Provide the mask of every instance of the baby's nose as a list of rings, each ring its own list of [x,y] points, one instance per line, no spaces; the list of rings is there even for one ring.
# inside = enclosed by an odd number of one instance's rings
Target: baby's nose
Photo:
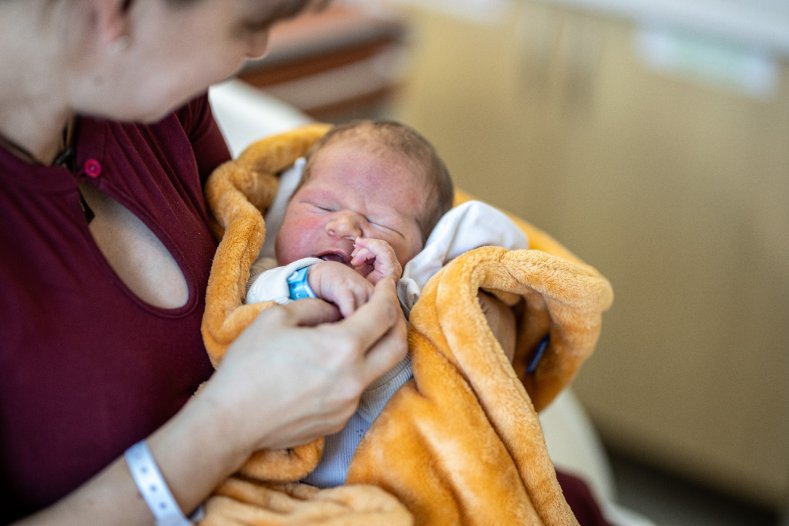
[[[350,239],[354,240],[362,235],[362,230],[359,218],[357,214],[345,212],[341,212],[336,214],[326,225],[326,230],[328,234],[337,237]]]

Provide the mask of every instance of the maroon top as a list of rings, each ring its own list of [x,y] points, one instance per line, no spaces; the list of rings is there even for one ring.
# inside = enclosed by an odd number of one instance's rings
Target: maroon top
[[[200,98],[155,125],[116,124],[82,117],[77,128],[76,178],[68,169],[27,165],[0,147],[0,399],[0,524],[42,508],[70,492],[172,416],[211,373],[199,330],[208,275],[215,244],[208,227],[201,179],[230,155],[212,117],[206,96]],[[134,212],[157,235],[181,267],[190,291],[187,305],[176,309],[155,308],[141,301],[117,277],[94,242],[79,203],[77,181],[89,181]]]

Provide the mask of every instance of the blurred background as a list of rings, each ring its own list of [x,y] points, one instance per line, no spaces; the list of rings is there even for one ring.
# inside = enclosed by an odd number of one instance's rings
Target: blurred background
[[[352,2],[337,0],[326,11],[277,26],[268,58],[248,65],[240,78],[322,120],[336,122],[358,117],[393,117],[413,125],[436,145],[460,187],[547,230],[611,280],[616,296],[614,307],[606,316],[601,341],[574,384],[574,390],[600,434],[613,467],[619,500],[660,524],[789,524],[789,29],[788,0],[452,0],[371,0]]]

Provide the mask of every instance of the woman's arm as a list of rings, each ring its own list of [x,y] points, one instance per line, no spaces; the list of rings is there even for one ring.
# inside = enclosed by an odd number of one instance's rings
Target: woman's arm
[[[335,322],[339,317],[335,308],[318,300],[305,300],[266,310],[244,331],[225,356],[222,365],[201,391],[175,416],[148,438],[148,445],[171,491],[186,515],[195,509],[223,479],[239,468],[253,451],[264,448],[278,449],[298,445],[339,430],[353,413],[364,388],[403,358],[406,351],[405,323],[398,305],[393,281],[383,279],[376,287],[370,301],[344,320]],[[121,457],[91,480],[51,507],[18,523],[31,525],[38,524],[77,525],[110,523],[115,525],[150,524],[151,514],[132,480],[125,462]]]

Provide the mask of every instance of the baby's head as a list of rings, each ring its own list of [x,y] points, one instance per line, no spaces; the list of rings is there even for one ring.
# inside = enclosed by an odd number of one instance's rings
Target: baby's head
[[[309,255],[346,261],[357,237],[382,239],[392,245],[399,262],[403,265],[421,250],[427,237],[439,219],[452,205],[454,190],[448,171],[431,144],[412,128],[396,122],[363,120],[340,125],[331,129],[309,152],[302,181],[290,201],[276,241],[277,258],[282,265]]]

